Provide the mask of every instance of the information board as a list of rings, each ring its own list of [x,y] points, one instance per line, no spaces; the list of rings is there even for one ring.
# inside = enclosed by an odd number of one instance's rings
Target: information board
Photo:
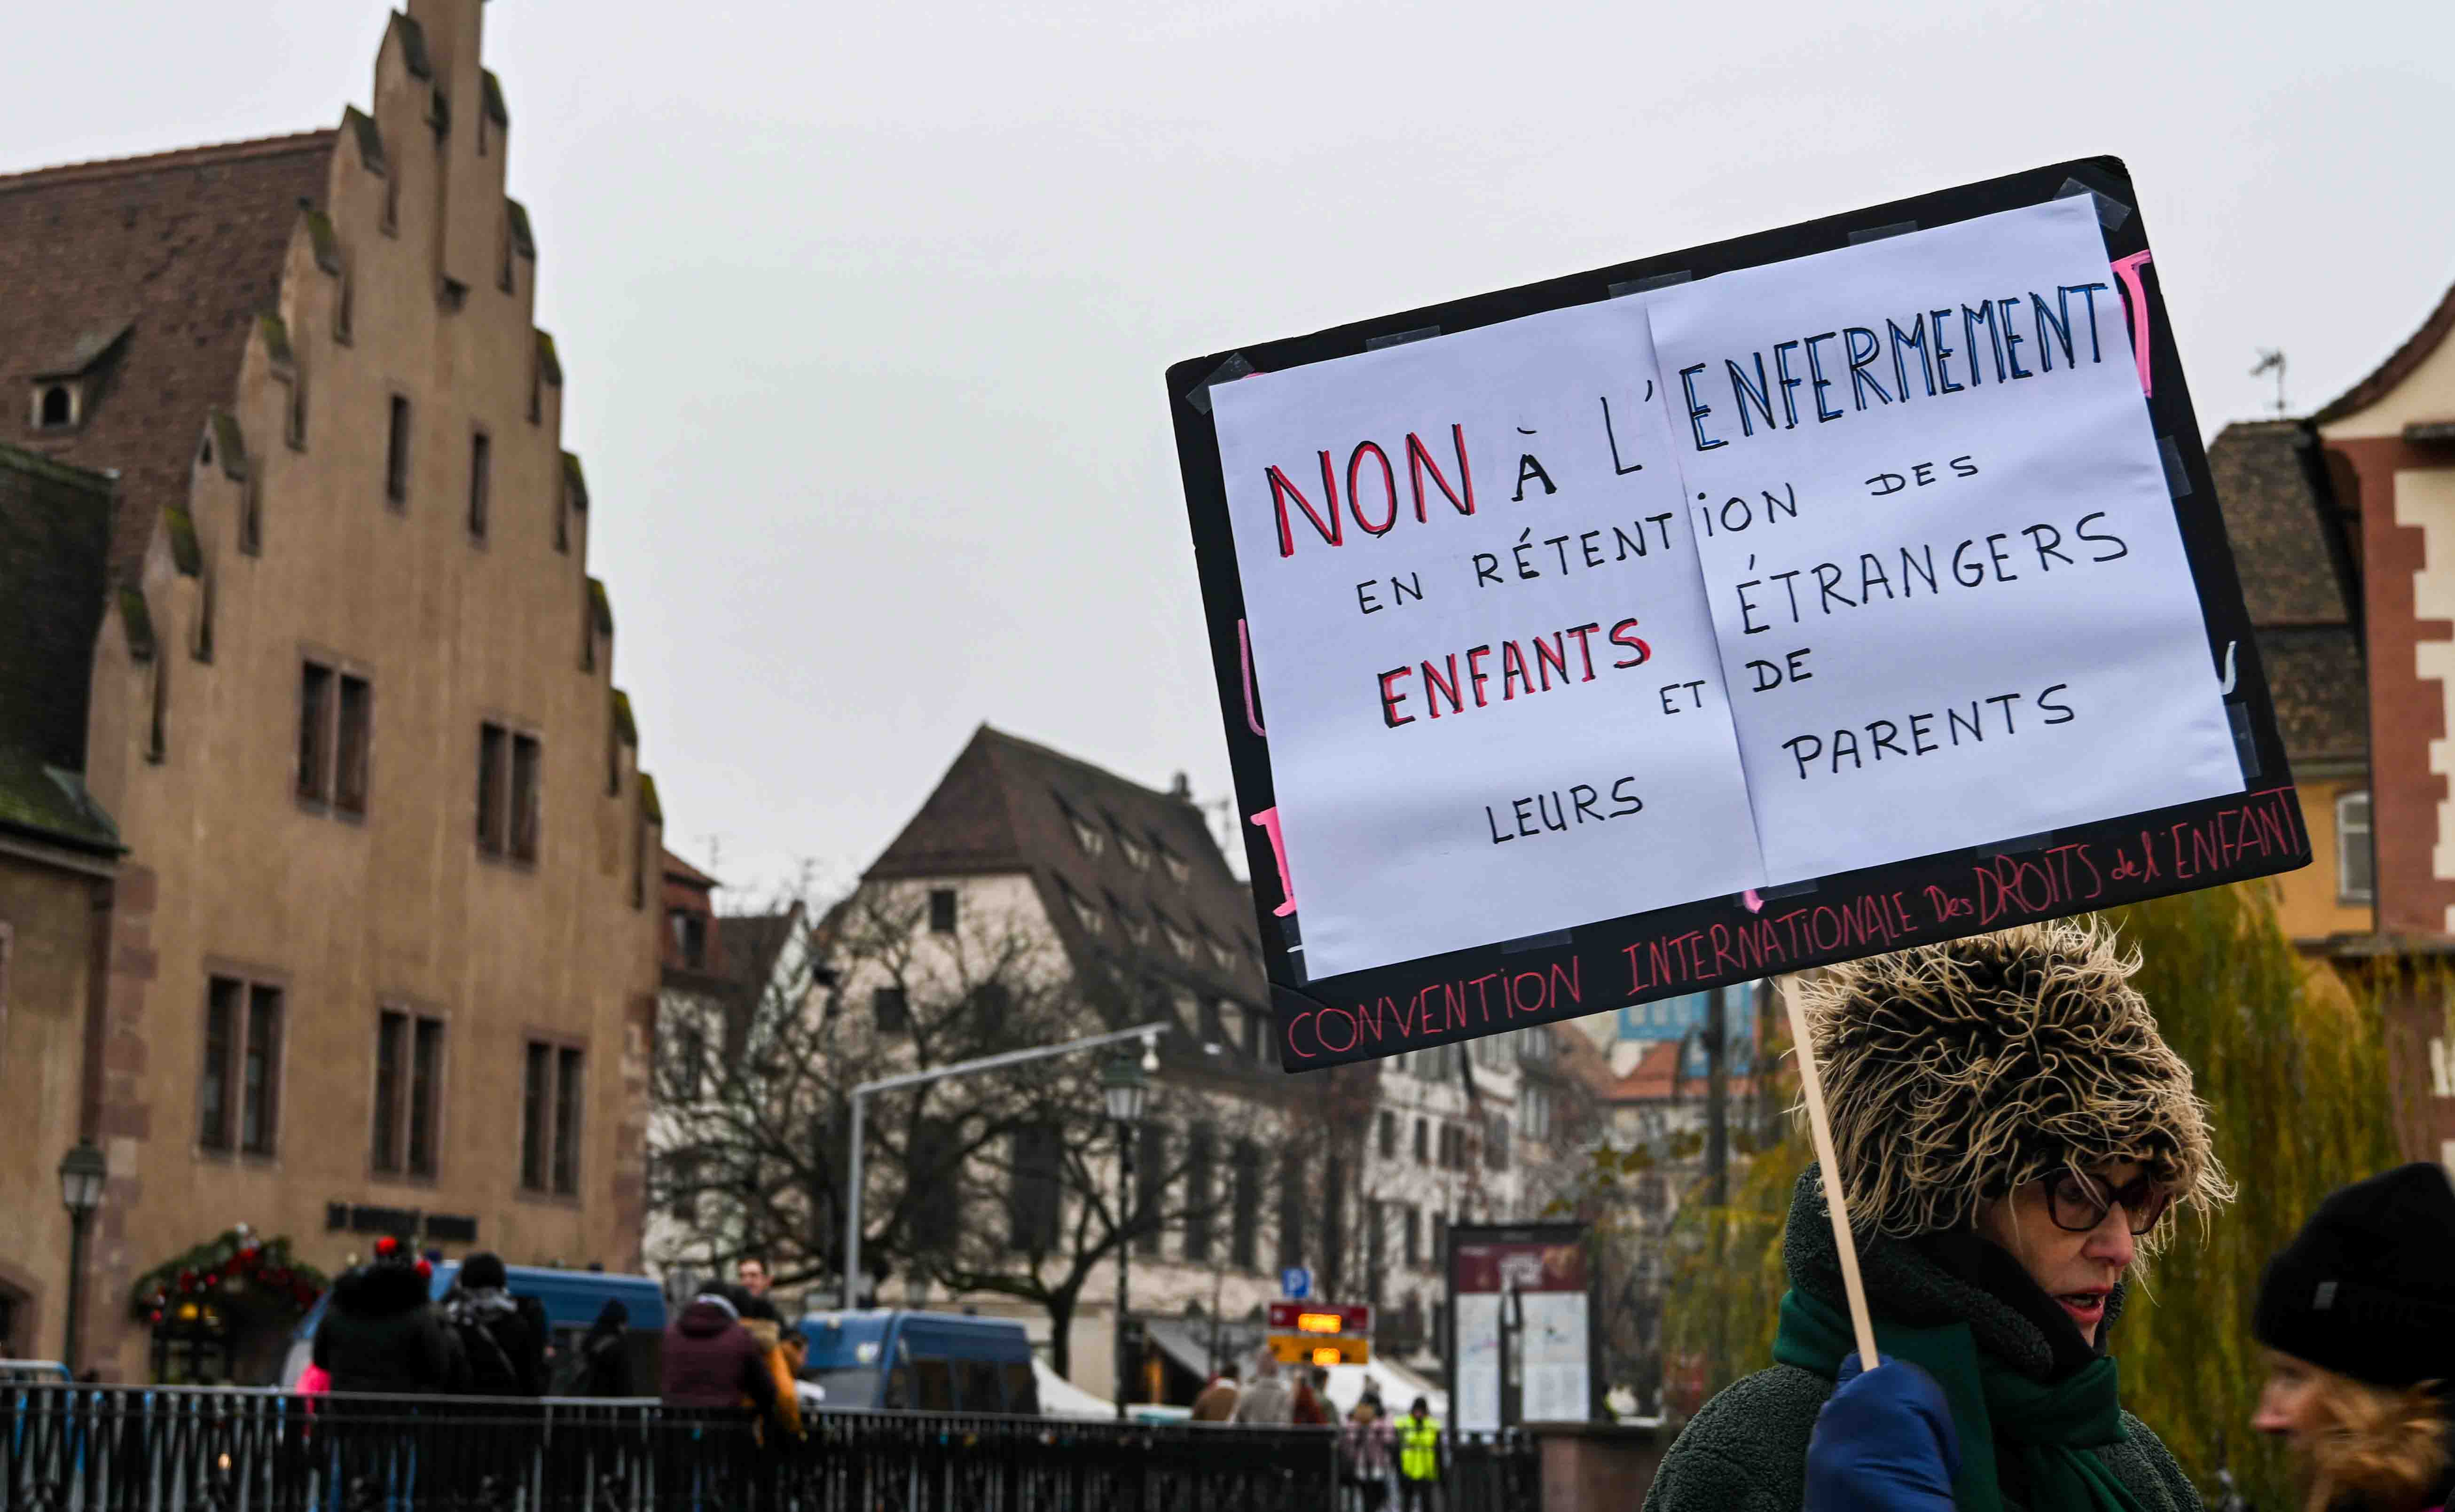
[[[1935,939],[2287,870],[2310,856],[2126,171],[2093,158],[1657,258],[1178,364],[1168,374],[1187,494],[1285,1065],[1292,1071],[1370,1058]]]

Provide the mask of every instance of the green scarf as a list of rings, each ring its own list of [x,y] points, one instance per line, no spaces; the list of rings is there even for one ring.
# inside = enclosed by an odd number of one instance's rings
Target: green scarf
[[[2139,1502],[2091,1449],[2123,1440],[2115,1361],[2103,1357],[2058,1384],[2038,1383],[1979,1352],[1965,1322],[1921,1329],[1895,1325],[1878,1318],[1875,1328],[1882,1354],[1920,1365],[1941,1384],[1959,1438],[1960,1468],[1953,1482],[1958,1512],[2002,1512],[2005,1502],[1998,1481],[1997,1444],[2018,1456],[2032,1512],[2144,1512]],[[1855,1350],[1852,1327],[1845,1314],[1794,1287],[1782,1299],[1775,1360],[1835,1380],[1843,1358]]]

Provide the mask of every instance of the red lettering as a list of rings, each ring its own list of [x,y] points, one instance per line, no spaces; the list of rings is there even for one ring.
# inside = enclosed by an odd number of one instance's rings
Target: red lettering
[[[1509,993],[1512,1013],[1538,1013],[1545,1005],[1545,976],[1540,970],[1518,973],[1510,978]],[[1530,979],[1534,983],[1534,994],[1531,1003],[1520,989]]]
[[[1445,679],[1434,670],[1433,664],[1428,661],[1421,663],[1422,675],[1426,683],[1425,695],[1432,718],[1438,720],[1442,712],[1436,695],[1449,697],[1451,713],[1462,712],[1463,706],[1456,658],[1453,654],[1445,658],[1449,676]]]
[[[1399,502],[1395,491],[1394,476],[1390,460],[1374,442],[1367,440],[1358,444],[1351,454],[1348,469],[1349,507],[1358,525],[1369,534],[1378,536],[1393,528],[1399,511]],[[1358,484],[1360,468],[1367,452],[1378,462],[1383,477],[1388,509],[1387,515],[1377,527],[1365,518],[1362,508]]]
[[[1531,696],[1536,691],[1523,651],[1516,641],[1502,642],[1504,701],[1513,698],[1512,679]]]
[[[1415,716],[1398,716],[1396,711],[1407,696],[1403,693],[1392,693],[1391,686],[1392,680],[1412,675],[1413,668],[1403,666],[1379,675],[1380,695],[1386,727],[1396,728],[1415,721]]]
[[[1316,1017],[1316,1036],[1324,1048],[1332,1053],[1344,1053],[1354,1048],[1360,1038],[1354,1015],[1347,1010],[1327,1006],[1318,1010]],[[1338,1045],[1329,1045],[1327,1036],[1327,1025],[1332,1014],[1336,1014],[1346,1020],[1348,1035],[1346,1042]]]
[[[1325,541],[1333,548],[1343,544],[1343,523],[1336,495],[1334,474],[1329,452],[1322,451],[1319,458],[1329,514],[1326,520],[1304,494],[1297,490],[1275,464],[1266,469],[1275,513],[1282,558],[1293,555],[1293,544],[1287,504],[1292,498]]]
[[[1613,669],[1623,670],[1641,665],[1650,658],[1651,651],[1646,641],[1631,634],[1639,622],[1632,616],[1615,624],[1609,635],[1610,642],[1633,652],[1633,657],[1613,661]]]
[[[1406,447],[1418,523],[1427,522],[1424,476],[1429,473],[1437,488],[1460,514],[1471,516],[1475,513],[1468,454],[1463,440],[1462,426],[1452,425],[1452,434],[1463,494],[1451,489],[1418,436],[1410,432],[1407,438]]]
[[[1541,636],[1533,637],[1537,672],[1541,681],[1541,691],[1550,691],[1552,672],[1556,671],[1564,683],[1570,679],[1565,655],[1565,632],[1553,635],[1548,642]]]
[[[1568,1001],[1581,1003],[1581,958],[1572,956],[1565,970],[1557,961],[1551,966],[1551,994],[1552,1002],[1560,1001],[1564,988]]]

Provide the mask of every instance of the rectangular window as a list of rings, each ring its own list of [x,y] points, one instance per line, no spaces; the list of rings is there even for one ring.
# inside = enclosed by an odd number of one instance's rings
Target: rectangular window
[[[953,1119],[923,1116],[914,1126],[904,1174],[917,1190],[952,1192],[962,1174],[962,1136],[960,1127]],[[908,1234],[914,1249],[923,1254],[943,1256],[955,1249],[962,1240],[962,1203],[955,1201],[923,1201],[914,1210]]]
[[[411,455],[410,433],[410,401],[405,397],[396,395],[391,398],[386,471],[386,497],[396,505],[404,504],[407,498]]]
[[[367,806],[372,693],[368,680],[344,674],[339,675],[335,806],[351,814],[364,814]]]
[[[474,539],[482,542],[487,537],[490,485],[491,442],[486,433],[479,432],[473,434],[470,455],[468,505],[468,529]]]
[[[1283,1269],[1304,1264],[1306,1232],[1304,1161],[1298,1157],[1289,1155],[1282,1158],[1278,1224],[1277,1265]]]
[[[583,1052],[567,1046],[558,1050],[553,1165],[553,1190],[560,1196],[578,1194],[579,1143],[581,1125]]]
[[[1011,1179],[1008,1196],[1009,1246],[1028,1253],[1045,1253],[1056,1245],[1060,1222],[1059,1186],[1061,1157],[1060,1137],[1054,1129],[1035,1127],[1016,1131],[1009,1138]]]
[[[274,1152],[277,1130],[282,1009],[282,994],[279,988],[257,984],[250,986],[245,1042],[242,1053],[243,1069],[240,1115],[240,1146],[246,1153],[268,1156]]]
[[[1136,1185],[1135,1211],[1132,1216],[1137,1252],[1146,1256],[1157,1256],[1161,1249],[1161,1227],[1168,1196],[1170,1143],[1165,1128],[1146,1122],[1135,1131]]]
[[[399,1134],[407,1058],[408,1017],[401,1013],[386,1011],[379,1014],[376,1052],[374,1120],[371,1163],[377,1172],[396,1172],[400,1162]]]
[[[1204,1261],[1210,1259],[1214,1227],[1212,1208],[1216,1200],[1215,1135],[1208,1127],[1197,1127],[1189,1133],[1187,1170],[1187,1207],[1183,1227],[1183,1257],[1189,1261]]]
[[[532,1041],[526,1047],[523,1085],[521,1185],[532,1190],[543,1190],[546,1184],[547,1154],[551,1130],[547,1120],[551,1092],[553,1046]]]
[[[198,1098],[199,1117],[197,1142],[206,1149],[227,1151],[232,1145],[232,1073],[242,1026],[240,1020],[244,985],[233,979],[216,977],[209,980]]]
[[[296,793],[304,800],[322,801],[330,796],[332,694],[334,675],[330,668],[309,661],[302,663],[299,702]]]
[[[910,1013],[906,990],[901,987],[881,987],[874,990],[872,996],[874,1026],[882,1032],[904,1032],[910,1029]]]
[[[536,737],[516,735],[512,740],[510,816],[512,855],[518,860],[533,862],[538,858],[541,836],[541,744]]]
[[[408,1111],[407,1162],[410,1175],[430,1178],[437,1174],[439,1102],[443,1070],[444,1024],[436,1018],[419,1018],[415,1029]]]
[[[1500,1171],[1508,1169],[1510,1164],[1510,1124],[1505,1115],[1493,1112],[1487,1120],[1484,1140],[1484,1159],[1487,1169]]]
[[[532,1040],[526,1046],[523,1085],[521,1183],[527,1189],[570,1196],[578,1192],[584,1101],[584,1050]]]
[[[2343,793],[2336,799],[2339,897],[2341,903],[2365,905],[2374,901],[2375,890],[2371,796],[2367,791]]]
[[[1448,1247],[1448,1220],[1444,1214],[1435,1211],[1430,1218],[1430,1260],[1435,1269],[1439,1268],[1446,1263]]]
[[[1386,1266],[1386,1206],[1380,1200],[1369,1200],[1365,1205],[1365,1252],[1367,1300],[1378,1308],[1384,1303],[1384,1273]]]
[[[1395,1159],[1397,1153],[1397,1119],[1395,1114],[1386,1110],[1379,1113],[1377,1120],[1378,1152],[1382,1159]]]
[[[958,912],[958,895],[953,889],[932,889],[929,894],[929,928],[932,933],[952,934],[956,932]]]
[[[480,731],[477,798],[477,837],[480,852],[500,856],[506,848],[507,805],[503,792],[509,766],[509,734],[500,726],[483,722]]]
[[[1230,1264],[1248,1271],[1256,1267],[1259,1220],[1261,1201],[1259,1170],[1260,1153],[1250,1141],[1242,1141],[1236,1146],[1233,1179],[1232,1225],[1230,1236]]]
[[[1403,1250],[1405,1263],[1411,1268],[1422,1264],[1421,1213],[1411,1203],[1404,1208],[1402,1218]]]
[[[1428,1122],[1419,1117],[1414,1123],[1413,1159],[1418,1165],[1428,1164],[1430,1159]]]

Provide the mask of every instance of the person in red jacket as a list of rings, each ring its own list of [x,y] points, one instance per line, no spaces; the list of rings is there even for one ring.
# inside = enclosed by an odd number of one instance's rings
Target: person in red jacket
[[[776,1417],[776,1384],[765,1352],[741,1323],[741,1302],[730,1286],[719,1286],[702,1293],[681,1310],[665,1331],[661,1364],[660,1398],[667,1407],[733,1409],[747,1396],[761,1417]]]

